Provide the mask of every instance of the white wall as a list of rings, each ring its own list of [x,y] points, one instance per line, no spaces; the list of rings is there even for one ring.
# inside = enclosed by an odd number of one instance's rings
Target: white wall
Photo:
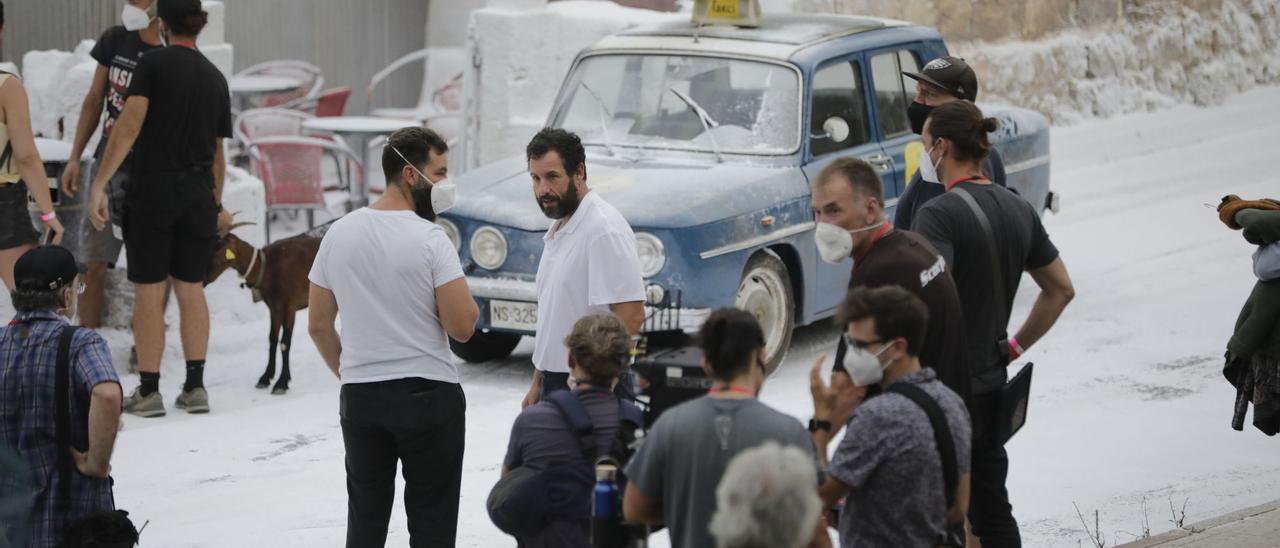
[[[467,46],[471,58],[479,60],[480,67],[469,69],[467,82],[469,134],[463,159],[469,168],[520,153],[531,137],[544,125],[561,83],[577,53],[602,38],[641,23],[688,18],[688,13],[665,13],[621,7],[611,2],[573,0],[548,3],[543,0],[491,0],[487,6],[472,13]]]

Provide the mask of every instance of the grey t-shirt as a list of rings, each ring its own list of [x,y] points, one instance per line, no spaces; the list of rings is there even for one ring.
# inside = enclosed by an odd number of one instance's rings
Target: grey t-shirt
[[[548,401],[542,401],[524,410],[516,419],[512,428],[509,445],[504,464],[508,470],[521,466],[528,466],[539,469],[551,464],[571,461],[582,457],[582,449],[578,439],[572,432],[566,420],[554,404]],[[617,433],[619,405],[617,399],[610,393],[598,389],[577,393],[592,422],[597,448],[608,447]],[[529,538],[518,538],[521,548],[590,547],[588,522],[557,521],[551,523],[539,534]],[[582,493],[582,497],[590,497],[590,489]]]
[[[812,457],[815,452],[810,435],[797,419],[777,411],[754,399],[720,399],[701,397],[670,409],[659,418],[626,468],[631,489],[639,489],[644,495],[661,503],[664,521],[669,529],[672,548],[697,548],[715,546],[707,527],[716,508],[716,489],[728,464],[738,453],[770,441],[800,448]]]
[[[828,474],[851,487],[840,517],[839,529],[841,548],[868,547],[933,546],[938,534],[945,530],[947,512],[941,461],[931,424],[925,411],[907,397],[891,392],[884,392],[858,407],[849,420],[846,433],[829,465]],[[917,385],[936,400],[946,417],[955,447],[959,477],[970,470],[970,421],[962,399],[936,379],[934,370],[926,368],[896,381]]]

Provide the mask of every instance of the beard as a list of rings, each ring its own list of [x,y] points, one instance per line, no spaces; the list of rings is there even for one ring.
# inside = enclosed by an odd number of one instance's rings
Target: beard
[[[566,191],[563,196],[559,196],[548,193],[543,195],[538,198],[538,202],[544,214],[550,219],[557,220],[570,216],[574,213],[580,204],[581,198],[574,183],[570,182]]]
[[[433,185],[429,184],[415,184],[410,190],[411,197],[414,205],[415,214],[422,218],[432,222],[436,222],[437,216],[431,201],[431,196]]]

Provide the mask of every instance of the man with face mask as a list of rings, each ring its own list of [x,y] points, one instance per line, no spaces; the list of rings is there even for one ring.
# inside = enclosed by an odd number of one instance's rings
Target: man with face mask
[[[137,350],[140,384],[126,400],[126,412],[143,417],[158,417],[166,414],[159,386],[165,339],[164,307],[170,287],[178,300],[186,377],[174,406],[190,413],[209,413],[209,397],[203,382],[210,327],[203,283],[218,236],[221,193],[226,168],[222,143],[231,133],[230,96],[225,77],[198,49],[195,41],[209,20],[199,0],[155,0],[163,47],[141,57],[131,78],[123,111],[119,114],[94,177],[88,204],[88,215],[96,230],[105,230],[110,219],[107,195],[108,182],[119,170],[127,156],[133,155],[122,218],[129,277],[135,288],[133,330]]]
[[[904,72],[903,74],[917,81],[917,95],[908,108],[908,115],[914,134],[922,134],[925,121],[932,110],[944,104],[962,100],[972,102],[976,101],[978,83],[975,71],[962,59],[951,56],[931,60],[919,73]],[[944,193],[943,183],[937,175],[936,165],[928,160],[929,148],[927,142],[920,153],[919,167],[909,182],[896,207],[894,225],[904,229],[913,229],[915,214],[924,204]],[[982,164],[983,171],[992,182],[999,186],[1005,186],[1006,175],[1003,162],[998,152],[993,149]]]
[[[865,162],[859,158],[848,157],[835,160],[820,171],[811,188],[811,205],[818,225],[814,238],[823,258],[834,264],[849,258],[855,259],[849,289],[895,285],[907,289],[923,301],[931,312],[928,323],[928,337],[919,351],[923,365],[932,368],[943,383],[967,401],[969,392],[969,369],[964,358],[964,327],[959,298],[952,278],[941,255],[921,235],[895,227],[887,222],[884,207],[882,178]],[[843,339],[838,342],[834,369],[838,374],[833,382],[843,384],[849,382],[842,365],[846,349]]]
[[[841,547],[939,546],[943,537],[955,538],[945,546],[963,546],[963,525],[968,503],[970,424],[963,400],[939,381],[931,369],[922,367],[918,356],[925,339],[928,311],[921,301],[899,286],[857,289],[850,292],[836,317],[850,350],[843,363],[859,390],[850,394],[827,386],[820,376],[825,355],[813,365],[810,379],[816,422],[846,422],[848,430],[826,468],[828,474],[818,493],[828,508],[845,496],[847,500],[838,522]],[[813,435],[818,457],[825,463],[831,432],[816,428]],[[883,394],[863,401],[866,387],[879,386]],[[949,460],[955,469],[943,469]]]
[[[588,187],[584,148],[578,136],[561,129],[545,128],[532,139],[526,150],[534,197],[545,215],[554,221],[544,237],[544,247],[536,276],[538,292],[538,319],[533,361],[536,369],[530,389],[521,405],[527,408],[553,391],[569,389],[568,349],[563,342],[578,318],[599,313],[617,315],[632,337],[637,336],[644,319],[644,290],[634,232],[621,213]],[[623,373],[622,386],[627,387],[628,371]]]
[[[105,107],[107,115],[102,122],[102,136],[94,154],[95,163],[100,165],[110,134],[123,110],[134,71],[143,54],[161,47],[159,20],[155,15],[155,3],[151,0],[129,0],[122,9],[121,24],[107,29],[98,40],[90,54],[98,64],[93,81],[83,101],[72,147],[71,159],[62,175],[62,185],[68,195],[73,197],[79,190],[81,179],[80,158],[89,142]],[[121,229],[126,184],[131,167],[131,156],[125,159],[121,167],[108,183],[111,226],[98,230],[90,223],[82,223],[83,231],[81,255],[88,268],[85,276],[86,292],[80,297],[81,325],[96,329],[101,323],[105,276],[108,268],[117,261],[124,244]]]
[[[58,547],[67,524],[87,515],[114,509],[110,461],[119,425],[123,395],[107,344],[95,331],[70,326],[67,319],[74,318],[77,298],[83,288],[75,259],[67,249],[56,246],[41,246],[24,253],[15,264],[16,286],[11,296],[18,315],[0,330],[0,445],[15,449],[26,463],[31,463],[35,490],[26,500],[31,504],[28,522],[16,528],[0,526],[0,544],[41,548]],[[70,397],[58,398],[58,359],[63,336],[70,336],[65,382]],[[29,543],[12,544],[15,528],[30,531]],[[0,478],[0,493],[8,493],[16,478],[9,475]],[[64,446],[56,425],[63,414],[68,429]]]
[[[381,156],[387,189],[378,200],[335,221],[323,238],[310,272],[309,332],[326,364],[341,381],[340,418],[346,453],[348,504],[347,547],[384,546],[394,495],[397,462],[402,467],[410,545],[454,546],[465,433],[465,399],[449,346],[449,337],[464,342],[471,339],[478,313],[455,248],[443,229],[433,222],[437,214],[452,205],[446,143],[430,129],[410,126],[390,135]],[[342,334],[334,327],[339,311],[342,316]]]

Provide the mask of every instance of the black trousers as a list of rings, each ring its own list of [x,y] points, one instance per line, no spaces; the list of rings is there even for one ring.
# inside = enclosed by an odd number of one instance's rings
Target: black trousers
[[[416,378],[381,382],[343,385],[340,398],[340,416],[345,448],[348,498],[348,526],[346,547],[351,548],[379,548],[384,546],[394,498],[396,464],[400,462],[405,483],[404,501],[411,547],[455,547],[465,435],[465,397],[460,385]]]
[[[1006,486],[1009,464],[1008,455],[1003,446],[994,439],[995,425],[999,410],[999,390],[984,394],[974,394],[971,414],[974,424],[971,459],[971,492],[969,518],[975,535],[980,537],[984,548],[1021,548],[1021,541],[1018,525],[1012,514],[1012,508]]]

